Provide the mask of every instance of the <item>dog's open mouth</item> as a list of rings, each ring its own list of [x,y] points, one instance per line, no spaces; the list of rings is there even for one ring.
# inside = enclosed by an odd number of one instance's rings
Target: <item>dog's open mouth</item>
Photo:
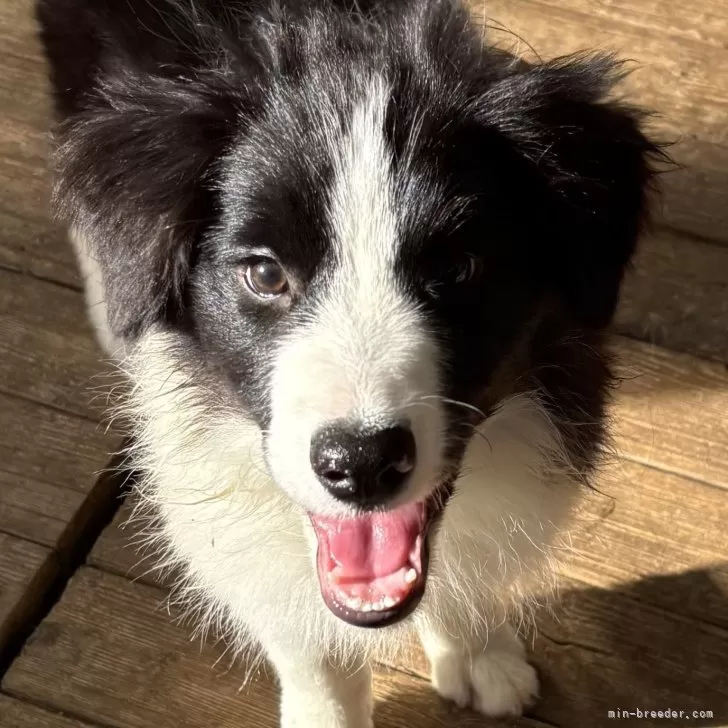
[[[311,514],[310,518],[318,540],[317,569],[323,598],[327,606],[337,617],[355,626],[370,627],[386,626],[404,618],[417,606],[424,592],[429,559],[428,534],[433,523],[442,512],[450,491],[449,486],[441,489],[425,501],[405,505],[391,511],[367,513],[348,518],[327,518]]]

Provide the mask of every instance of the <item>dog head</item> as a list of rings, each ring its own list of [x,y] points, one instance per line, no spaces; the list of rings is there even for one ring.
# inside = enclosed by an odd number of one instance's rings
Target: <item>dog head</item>
[[[396,3],[355,14],[321,2],[237,19],[210,4],[205,22],[192,22],[171,3],[154,43],[148,26],[110,0],[72,21],[86,33],[77,66],[55,65],[60,111],[57,196],[61,211],[85,237],[103,272],[111,330],[130,344],[153,326],[179,332],[220,398],[261,430],[267,467],[275,483],[310,516],[318,539],[318,565],[325,599],[338,616],[358,624],[382,624],[402,616],[422,592],[427,565],[426,531],[447,500],[475,427],[492,414],[505,396],[533,385],[536,367],[549,364],[548,346],[565,337],[600,332],[609,321],[643,220],[653,147],[641,133],[639,113],[607,99],[620,71],[610,57],[586,56],[530,66],[484,45],[464,10],[450,2]],[[561,380],[556,387],[563,404],[578,385]],[[593,388],[599,410],[604,377]],[[45,38],[53,60],[54,39]]]

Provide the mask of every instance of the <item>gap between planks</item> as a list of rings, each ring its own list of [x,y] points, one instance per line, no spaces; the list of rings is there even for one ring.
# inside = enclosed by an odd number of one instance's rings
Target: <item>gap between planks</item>
[[[0,692],[0,728],[112,728],[112,726],[105,726],[95,722],[84,721],[68,712],[60,713],[52,707],[9,696]]]
[[[29,637],[61,598],[69,581],[86,559],[102,532],[113,520],[122,503],[130,474],[122,469],[123,459],[117,455],[109,464],[108,468],[98,477],[93,487],[67,524],[55,546],[51,548],[35,545],[31,546],[30,542],[4,534],[0,539],[12,544],[20,552],[34,554],[35,565],[27,582],[20,587],[17,601],[7,607],[0,623],[0,680],[20,653]]]

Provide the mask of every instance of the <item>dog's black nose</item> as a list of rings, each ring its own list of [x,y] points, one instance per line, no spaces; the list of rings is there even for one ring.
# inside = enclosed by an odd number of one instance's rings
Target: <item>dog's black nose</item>
[[[404,484],[415,465],[416,451],[414,436],[409,428],[400,425],[375,431],[357,429],[341,424],[334,424],[321,429],[312,439],[310,454],[312,468],[321,482],[334,497],[366,507],[382,504],[394,495]]]

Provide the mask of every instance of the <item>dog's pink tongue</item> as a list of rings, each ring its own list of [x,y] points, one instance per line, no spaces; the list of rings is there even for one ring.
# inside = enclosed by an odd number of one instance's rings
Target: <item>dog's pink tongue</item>
[[[325,541],[330,561],[329,569],[337,568],[338,581],[369,580],[389,575],[408,565],[418,537],[424,527],[425,513],[423,504],[409,504],[393,511],[369,514],[352,518],[340,519],[311,516],[321,546],[322,537]]]

